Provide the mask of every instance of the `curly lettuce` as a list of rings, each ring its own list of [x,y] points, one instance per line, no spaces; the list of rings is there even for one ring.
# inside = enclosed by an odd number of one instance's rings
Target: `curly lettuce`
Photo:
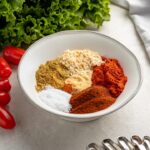
[[[32,43],[36,40],[44,36],[60,31],[65,30],[84,29],[95,24],[98,28],[102,25],[104,21],[108,21],[110,17],[109,12],[109,0],[1,0],[0,3],[0,46],[12,45],[16,46],[20,46],[23,44],[27,44],[27,45]]]

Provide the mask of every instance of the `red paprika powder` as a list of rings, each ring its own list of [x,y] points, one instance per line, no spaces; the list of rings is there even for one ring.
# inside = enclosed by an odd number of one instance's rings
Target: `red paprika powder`
[[[94,66],[93,70],[92,81],[93,85],[102,85],[108,88],[113,97],[117,97],[121,94],[124,89],[125,85],[127,81],[127,77],[124,74],[124,72],[117,59],[111,59],[103,57],[103,61],[106,63],[104,63],[100,66]]]
[[[82,91],[77,93],[77,94],[72,95],[71,100],[70,98],[70,103],[72,107],[70,113],[82,114],[86,113],[90,113],[99,111],[104,109],[108,107],[114,103],[116,99],[110,95],[109,91],[106,87],[102,86],[92,86]]]

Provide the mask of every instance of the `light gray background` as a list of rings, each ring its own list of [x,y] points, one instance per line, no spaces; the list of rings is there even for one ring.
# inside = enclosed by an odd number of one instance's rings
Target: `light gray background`
[[[91,142],[95,142],[99,143],[105,138],[111,138],[114,140],[119,136],[125,136],[128,138],[135,134],[142,136],[146,135],[150,135],[150,70],[150,66],[149,61],[146,56],[143,45],[140,40],[128,15],[127,11],[123,9],[113,5],[111,5],[111,21],[104,23],[103,27],[100,30],[100,32],[116,39],[125,45],[136,55],[140,62],[142,66],[143,72],[143,83],[140,91],[134,99],[128,104],[124,107],[118,111],[113,113],[98,120],[90,122],[82,123],[74,123],[62,120],[52,115],[51,116],[44,112],[36,108],[28,102],[22,91],[19,86],[17,79],[17,71],[16,67],[11,78],[12,88],[11,94],[12,98],[10,105],[10,111],[14,114],[17,124],[16,129],[8,131],[6,130],[0,129],[0,150],[84,150],[86,145]]]

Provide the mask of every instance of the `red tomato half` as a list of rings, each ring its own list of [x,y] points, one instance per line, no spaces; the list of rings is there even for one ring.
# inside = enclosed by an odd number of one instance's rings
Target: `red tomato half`
[[[6,80],[0,80],[0,91],[9,92],[11,88],[11,85],[8,79],[4,79]]]
[[[10,97],[9,93],[1,92],[0,90],[0,106],[4,106],[8,104],[9,103],[11,98]]]
[[[12,72],[12,70],[9,65],[3,57],[0,57],[0,77],[1,79],[5,79],[9,78]]]
[[[15,127],[16,125],[14,118],[10,112],[4,108],[5,107],[0,106],[0,127],[1,127],[5,129],[11,129]]]
[[[25,50],[23,49],[12,46],[8,46],[4,48],[6,49],[3,50],[3,54],[4,58],[8,61],[7,62],[13,63],[11,64],[18,65],[19,63],[21,58],[25,52]]]

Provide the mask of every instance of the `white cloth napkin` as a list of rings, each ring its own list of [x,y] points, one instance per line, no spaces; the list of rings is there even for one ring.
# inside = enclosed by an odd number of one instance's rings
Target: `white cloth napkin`
[[[129,13],[135,25],[136,29],[142,40],[145,46],[147,53],[150,59],[150,0],[111,0],[112,2],[125,8],[129,9]]]

